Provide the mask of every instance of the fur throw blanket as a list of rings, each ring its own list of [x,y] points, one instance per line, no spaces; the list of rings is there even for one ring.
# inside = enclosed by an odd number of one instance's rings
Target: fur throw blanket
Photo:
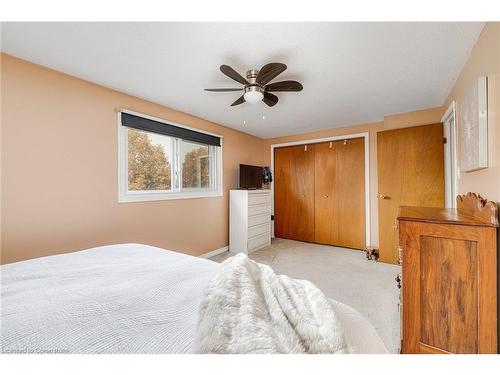
[[[222,262],[220,270],[208,285],[200,309],[194,352],[200,353],[349,353],[350,351],[342,332],[342,328],[324,294],[310,282],[302,280],[296,280],[283,275],[276,275],[270,267],[256,263],[243,254],[239,254]]]

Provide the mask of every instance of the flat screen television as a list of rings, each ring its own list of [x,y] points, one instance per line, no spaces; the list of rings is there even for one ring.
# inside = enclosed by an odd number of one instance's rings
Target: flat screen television
[[[263,167],[241,164],[240,163],[239,187],[243,189],[261,189],[263,182]]]

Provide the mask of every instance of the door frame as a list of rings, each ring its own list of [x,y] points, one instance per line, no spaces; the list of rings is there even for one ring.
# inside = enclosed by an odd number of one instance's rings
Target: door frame
[[[456,115],[456,104],[453,100],[441,119],[443,126],[443,137],[447,139],[447,143],[445,144],[444,162],[445,182],[445,207],[450,208],[456,208],[456,200],[459,172],[457,164],[457,146]],[[446,144],[449,145],[448,150],[447,149]],[[446,173],[447,169],[451,173]]]
[[[322,138],[312,139],[283,143],[271,144],[271,170],[274,176],[274,149],[282,147],[304,145],[332,141],[336,141],[357,138],[364,138],[364,160],[365,188],[365,240],[366,246],[371,246],[371,228],[370,205],[370,153],[369,132],[363,132],[361,133],[356,133]],[[271,202],[272,214],[274,217],[274,178],[271,184]],[[271,233],[273,238],[275,237],[274,226],[274,221],[273,219]]]

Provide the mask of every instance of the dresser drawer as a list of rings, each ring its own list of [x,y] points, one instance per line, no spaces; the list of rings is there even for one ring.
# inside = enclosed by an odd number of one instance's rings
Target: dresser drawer
[[[269,244],[270,242],[270,233],[268,230],[268,232],[248,239],[248,251],[250,251],[257,248],[262,247]]]
[[[253,205],[248,207],[248,216],[251,217],[251,216],[265,214],[265,213],[270,214],[270,208],[271,210],[270,204],[256,204],[258,205]]]
[[[250,238],[254,237],[258,235],[264,234],[270,232],[270,225],[269,223],[265,223],[260,225],[249,227],[248,230],[248,237]]]
[[[265,204],[263,203],[269,204],[271,200],[270,198],[270,194],[266,193],[257,193],[255,194],[249,194],[248,197],[248,205]]]
[[[250,227],[266,223],[270,224],[270,215],[268,214],[264,214],[262,215],[252,216],[248,218],[248,226],[250,229]]]

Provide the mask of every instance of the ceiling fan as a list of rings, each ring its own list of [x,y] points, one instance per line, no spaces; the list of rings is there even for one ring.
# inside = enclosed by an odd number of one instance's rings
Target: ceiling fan
[[[205,91],[220,92],[244,91],[244,94],[231,104],[232,107],[246,102],[251,104],[255,104],[261,100],[270,107],[274,106],[278,101],[278,97],[270,92],[295,92],[300,91],[304,88],[300,82],[290,80],[271,83],[268,83],[288,68],[286,65],[281,63],[270,63],[265,65],[259,70],[248,70],[246,74],[246,79],[228,65],[220,65],[221,72],[230,78],[244,85],[242,88],[223,88],[205,89]]]

